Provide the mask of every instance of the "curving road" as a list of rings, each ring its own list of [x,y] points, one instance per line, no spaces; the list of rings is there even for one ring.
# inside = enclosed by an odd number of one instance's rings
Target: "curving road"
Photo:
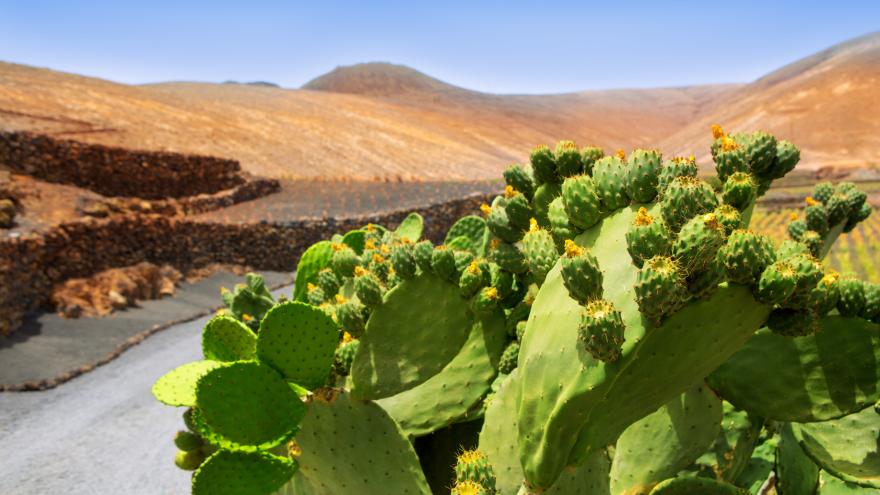
[[[169,328],[150,337],[108,364],[51,390],[39,392],[0,392],[0,494],[33,495],[56,494],[76,495],[121,494],[131,495],[188,494],[190,474],[173,466],[175,450],[172,440],[175,430],[182,428],[181,414],[184,409],[164,406],[153,399],[149,389],[157,378],[174,367],[201,358],[200,335],[208,316]]]

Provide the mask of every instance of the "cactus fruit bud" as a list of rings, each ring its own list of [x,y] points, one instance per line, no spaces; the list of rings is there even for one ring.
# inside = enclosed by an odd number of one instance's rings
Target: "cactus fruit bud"
[[[750,171],[745,152],[734,140],[729,137],[725,136],[719,140],[717,146],[713,144],[714,151],[713,156],[716,166],[716,172],[719,179],[724,182],[733,174],[737,172],[747,173]]]
[[[457,457],[455,468],[455,480],[458,485],[467,482],[476,483],[489,493],[494,493],[496,489],[496,478],[493,469],[485,455],[478,450],[463,450]]]
[[[593,168],[593,179],[596,186],[603,212],[612,212],[628,205],[630,201],[625,189],[626,169],[625,165],[619,155],[615,156],[607,156],[596,161]]]
[[[359,300],[368,307],[372,308],[381,304],[384,293],[384,288],[378,278],[373,274],[362,269],[359,274],[354,278],[355,292]]]
[[[814,185],[812,197],[818,201],[822,203],[827,203],[832,195],[835,193],[835,188],[833,184],[829,182],[820,182]]]
[[[773,168],[776,161],[777,141],[775,137],[763,131],[756,131],[749,133],[739,133],[732,136],[735,142],[744,149],[748,162],[753,173],[760,177],[773,178]]]
[[[519,164],[511,164],[503,173],[506,184],[525,195],[527,199],[531,200],[533,196],[535,189],[534,181],[530,173]]]
[[[514,190],[511,186],[507,186],[505,195],[507,200],[505,207],[505,212],[511,226],[518,230],[524,231],[528,228],[530,219],[533,215],[532,209],[528,199],[522,194]]]
[[[417,243],[413,246],[413,256],[416,263],[422,272],[428,273],[433,270],[431,263],[434,248],[430,240],[424,240]]]
[[[722,197],[725,203],[730,205],[741,211],[745,210],[754,202],[757,197],[757,185],[750,174],[742,172],[735,172],[729,176],[724,183]]]
[[[838,280],[839,299],[837,303],[837,309],[842,316],[860,316],[865,310],[866,301],[865,292],[865,282],[851,277],[845,277]]]
[[[714,213],[708,213],[692,218],[682,227],[672,249],[673,254],[680,266],[688,273],[698,272],[704,270],[717,254],[717,250],[725,243],[724,232]]]
[[[495,236],[507,242],[517,242],[523,237],[523,230],[512,224],[507,213],[506,208],[500,207],[492,207],[486,219],[488,228]]]
[[[641,313],[655,324],[659,323],[663,316],[673,313],[688,299],[689,295],[679,266],[672,258],[665,256],[656,256],[645,261],[643,267],[639,270],[636,283],[634,288],[637,302]]]
[[[472,296],[482,287],[484,280],[484,275],[479,265],[476,261],[472,261],[462,273],[459,280],[459,285],[463,297],[468,298]]]
[[[360,337],[364,332],[366,316],[365,318],[366,309],[363,304],[356,301],[349,301],[336,305],[335,310],[336,318],[338,323],[342,328],[356,337]]]
[[[776,159],[771,169],[770,176],[773,179],[781,178],[793,170],[796,166],[800,159],[800,150],[794,145],[788,141],[783,140],[778,142],[776,149]]]
[[[836,225],[844,221],[848,218],[850,211],[848,199],[846,195],[841,193],[836,192],[830,196],[825,204],[828,215],[828,221],[829,225]]]
[[[742,228],[742,217],[739,211],[731,205],[724,204],[716,208],[713,212],[724,231],[724,235],[728,236],[735,230]]]
[[[867,219],[873,211],[869,203],[863,203],[857,211],[853,212],[851,211],[844,228],[842,232],[847,233],[851,231],[861,222]]]
[[[670,183],[677,177],[687,176],[692,177],[696,177],[698,172],[697,166],[693,157],[683,158],[685,157],[674,157],[665,162],[659,173],[657,190],[659,194],[663,194]]]
[[[432,253],[432,267],[435,273],[443,279],[450,282],[455,281],[458,276],[455,261],[455,255],[453,251],[448,249],[443,245],[435,247]]]
[[[589,302],[584,309],[578,331],[579,339],[586,349],[595,359],[605,362],[613,362],[620,358],[624,338],[625,326],[620,312],[614,308],[613,304],[608,301],[600,299],[596,299]]]
[[[583,173],[590,175],[592,172],[595,162],[605,156],[602,148],[595,146],[586,146],[581,150],[581,154],[583,165]]]
[[[494,491],[490,492],[478,483],[471,481],[463,481],[454,485],[451,490],[451,495],[494,495]]]
[[[584,173],[584,167],[583,158],[577,146],[573,141],[564,140],[557,143],[555,151],[555,160],[558,172],[561,177],[572,177]]]
[[[317,275],[317,284],[323,291],[326,296],[331,296],[337,294],[341,285],[339,278],[332,269],[326,268],[319,271]]]
[[[824,243],[822,236],[818,233],[811,230],[807,230],[801,235],[800,242],[807,247],[810,253],[815,257],[819,257]]]
[[[484,315],[488,314],[497,307],[499,300],[498,290],[494,287],[485,287],[477,293],[472,302],[472,309],[476,315]]]
[[[535,179],[538,184],[553,183],[557,183],[561,180],[558,172],[557,167],[553,154],[546,145],[539,145],[533,149],[530,155],[530,161]]]
[[[511,341],[503,352],[499,360],[498,371],[503,374],[510,374],[517,366],[518,357],[520,348],[520,344],[516,341]]]
[[[766,268],[762,274],[759,281],[756,292],[756,298],[763,303],[773,305],[781,303],[793,294],[797,285],[797,273],[791,265],[783,261],[777,261]]]
[[[338,376],[348,376],[350,372],[352,363],[359,345],[359,340],[351,340],[342,342],[335,352],[332,371]]]
[[[315,285],[311,283],[307,283],[307,297],[308,303],[314,306],[320,306],[326,299],[326,295],[324,291],[320,287]],[[247,315],[243,315],[243,317]]]
[[[859,315],[862,318],[876,323],[880,323],[880,284],[868,282],[864,282],[863,286],[864,290],[865,302],[863,309]]]
[[[839,275],[835,272],[831,272],[824,275],[817,285],[810,291],[808,305],[814,307],[818,316],[823,316],[832,310],[835,309],[839,299],[839,292],[838,283]]]
[[[714,192],[710,186],[702,180],[691,177],[677,177],[668,186],[660,203],[661,213],[666,224],[673,232],[677,232],[686,222],[697,215],[710,212],[718,206],[718,202]]]
[[[523,273],[528,269],[526,261],[521,251],[515,245],[504,242],[496,242],[498,239],[493,239],[492,247],[489,253],[489,258],[500,267],[505,270],[514,273]]]
[[[671,253],[672,247],[671,235],[662,220],[655,218],[649,214],[646,208],[640,207],[633,222],[626,234],[627,249],[635,265],[640,268],[645,260],[660,255],[667,255]]]
[[[550,203],[547,214],[550,225],[550,230],[556,245],[558,251],[562,252],[565,239],[572,239],[578,235],[581,230],[572,224],[565,209],[563,198],[561,196],[556,198]]]
[[[542,282],[556,261],[557,255],[555,243],[550,233],[546,230],[539,228],[536,221],[533,221],[529,231],[522,239],[521,247],[533,276],[538,283]]]
[[[578,246],[572,240],[565,240],[565,253],[561,258],[561,273],[564,284],[572,298],[582,304],[602,296],[602,290],[603,276],[596,259],[590,252]]]
[[[414,245],[404,243],[394,247],[391,253],[391,264],[394,271],[400,278],[407,280],[413,278],[416,274],[418,267],[415,257],[414,250]]]
[[[800,241],[807,228],[806,222],[803,220],[793,220],[788,224],[787,228],[787,232],[790,238],[796,241]]]
[[[358,254],[350,247],[343,244],[333,244],[333,252],[330,265],[332,270],[336,273],[338,277],[349,277],[353,276],[355,268],[359,263]]]
[[[566,178],[562,185],[562,199],[569,222],[580,229],[585,230],[596,224],[601,217],[600,208],[600,202],[596,187],[591,177],[587,175],[580,175]]]
[[[188,431],[178,431],[174,439],[175,446],[180,450],[186,452],[194,451],[201,448],[204,444],[204,441],[197,435]]]
[[[625,186],[627,194],[635,203],[647,203],[651,201],[657,196],[660,170],[662,166],[662,156],[658,151],[638,149],[630,154],[626,170]]]
[[[205,455],[199,450],[195,450],[193,451],[179,451],[175,456],[174,463],[179,468],[186,471],[194,471],[199,468],[205,459]]]
[[[755,283],[768,265],[776,261],[776,253],[770,240],[765,236],[759,235],[749,231],[740,229],[731,233],[723,250],[723,260],[726,272],[731,281],[742,284],[751,285]]]
[[[816,201],[812,197],[807,197],[807,205],[804,209],[807,229],[815,231],[820,235],[825,235],[829,230],[829,222],[827,210],[823,204]]]

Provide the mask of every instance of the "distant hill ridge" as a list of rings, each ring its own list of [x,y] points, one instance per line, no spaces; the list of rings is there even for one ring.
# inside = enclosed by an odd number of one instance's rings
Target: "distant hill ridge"
[[[620,148],[655,147],[667,154],[695,154],[703,166],[711,166],[708,154],[710,124],[717,123],[732,131],[764,129],[797,143],[803,150],[802,168],[829,165],[848,167],[880,162],[880,39],[880,32],[847,41],[781,68],[749,84],[708,85],[674,88],[602,90],[550,95],[498,95],[469,90],[438,80],[409,67],[387,63],[367,63],[337,68],[306,83],[301,89],[278,88],[265,82],[223,84],[175,82],[133,86],[44,69],[0,62],[0,130],[26,130],[101,144],[151,150],[165,150],[227,157],[239,160],[246,171],[274,177],[317,177],[374,180],[446,180],[495,178],[510,161],[526,161],[530,147],[563,139],[605,147],[607,153]]]

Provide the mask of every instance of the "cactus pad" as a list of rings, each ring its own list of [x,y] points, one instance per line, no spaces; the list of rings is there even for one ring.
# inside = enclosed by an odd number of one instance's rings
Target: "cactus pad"
[[[466,340],[472,324],[466,300],[461,299],[459,288],[455,285],[443,282],[434,274],[422,274],[413,279],[405,281],[387,293],[384,303],[373,310],[352,367],[353,395],[360,399],[377,399],[398,394],[421,383],[440,372],[457,354]]]
[[[265,495],[280,489],[294,474],[297,467],[295,460],[262,452],[247,452],[220,450],[207,459],[203,465],[196,471],[192,481],[192,495]]]
[[[650,495],[750,495],[749,491],[737,487],[726,482],[713,480],[705,478],[691,478],[681,477],[667,480],[660,483],[650,491]]]
[[[823,469],[843,479],[851,479],[863,485],[880,489],[880,447],[877,442],[880,437],[880,416],[871,406],[860,411],[841,418],[827,421],[801,424],[795,423],[791,425],[794,435],[806,454]]]
[[[408,215],[398,226],[394,233],[398,239],[407,239],[412,242],[417,242],[421,237],[424,227],[424,219],[417,213],[413,212]]]
[[[654,485],[676,474],[696,460],[712,443],[720,431],[722,415],[721,401],[704,385],[699,385],[688,391],[651,414],[632,424],[623,432],[617,441],[610,474],[612,493],[629,495],[648,494]]]
[[[421,436],[465,418],[487,392],[497,374],[496,370],[507,339],[503,315],[497,311],[477,321],[471,328],[467,340],[455,356],[442,370],[419,385],[390,397],[384,398],[377,401],[396,421],[407,436]]]
[[[199,379],[211,370],[221,366],[221,362],[210,360],[193,362],[180,366],[165,374],[156,381],[152,387],[152,393],[157,400],[167,405],[174,406],[194,406],[196,402],[196,385]]]
[[[470,215],[472,216],[466,216],[458,220],[449,230],[446,236],[445,244],[449,244],[454,239],[463,236],[469,241],[468,249],[476,255],[482,255],[485,251],[488,240],[488,231],[485,220],[481,217]]]
[[[312,389],[323,385],[330,371],[338,338],[337,326],[329,316],[320,309],[298,302],[288,302],[276,306],[268,312],[262,322],[257,344],[257,354],[261,360],[275,368],[288,380],[308,389]]]
[[[372,495],[398,494],[403,495],[431,495],[430,491],[412,446],[386,412],[374,403],[353,400],[347,393],[331,389],[322,389],[312,398],[296,441],[302,452],[298,458],[299,468],[290,484],[281,493],[303,495],[326,495],[349,494]]]
[[[269,448],[289,439],[296,430],[306,409],[297,395],[278,373],[267,365],[253,361],[240,361],[215,368],[200,378],[196,388],[196,402],[204,423],[221,439],[221,446],[255,446],[259,448]]]
[[[816,465],[804,452],[792,432],[792,425],[783,423],[780,428],[780,436],[776,454],[776,472],[777,478],[776,485],[778,493],[787,494],[815,494],[819,476],[819,469]]]
[[[257,339],[253,332],[246,326],[237,320],[227,316],[218,316],[211,319],[204,328],[202,336],[202,350],[206,359],[218,361],[232,361],[253,359],[255,355]]]
[[[307,294],[307,287],[309,283],[315,284],[317,280],[317,276],[319,271],[329,266],[334,254],[334,250],[330,241],[320,241],[307,249],[302,255],[297,265],[293,297],[294,300],[305,301]]]
[[[766,418],[781,421],[813,422],[833,419],[861,410],[880,399],[880,369],[875,364],[880,361],[880,325],[872,324],[861,319],[829,316],[821,320],[822,330],[814,335],[794,338],[776,335],[763,328],[725,363],[708,377],[709,385],[723,398],[738,407],[746,409]]]

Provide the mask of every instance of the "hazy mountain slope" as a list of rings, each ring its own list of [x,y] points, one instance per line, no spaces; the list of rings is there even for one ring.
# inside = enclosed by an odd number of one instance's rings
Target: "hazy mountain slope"
[[[662,143],[662,148],[670,151],[699,150],[705,164],[711,138],[709,127],[716,122],[731,130],[760,128],[792,141],[802,148],[802,167],[814,167],[826,165],[847,166],[863,166],[869,162],[880,163],[880,54],[880,33],[873,33],[835,46],[781,68],[727,95],[725,103],[685,127]]]

